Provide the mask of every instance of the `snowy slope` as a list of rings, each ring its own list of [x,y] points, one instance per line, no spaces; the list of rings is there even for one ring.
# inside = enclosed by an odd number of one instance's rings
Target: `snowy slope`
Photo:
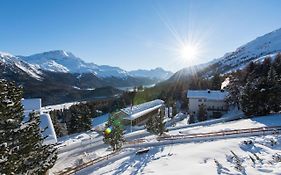
[[[117,77],[122,78],[127,76],[127,72],[117,67],[105,66],[100,66],[93,63],[87,63],[80,58],[75,56],[75,55],[70,52],[68,52],[61,50],[56,50],[52,51],[36,54],[29,56],[21,56],[19,57],[31,64],[35,65],[41,69],[49,71],[58,72],[80,73],[92,73],[99,77],[99,78],[110,77]]]
[[[80,175],[113,175],[117,174],[128,175],[135,174],[166,175],[170,175],[174,174],[179,175],[215,175],[219,174],[226,175],[261,175],[265,174],[276,175],[280,175],[281,163],[272,157],[280,154],[281,144],[280,146],[281,138],[277,136],[268,136],[266,137],[259,137],[241,138],[215,141],[211,142],[197,143],[179,144],[155,147],[151,148],[147,154],[138,155],[134,154],[130,154],[118,160],[112,161],[108,163],[103,167],[102,166],[89,168],[82,170],[75,174]],[[231,152],[232,150],[238,157],[242,165],[242,170],[240,171],[236,169],[236,160]],[[247,140],[250,140],[254,143],[250,146],[243,143]],[[271,146],[271,140],[277,141],[278,145]],[[253,163],[249,156],[253,157],[255,163]],[[257,159],[253,154],[255,153],[258,157]],[[257,160],[258,158],[262,159],[261,161]]]
[[[8,53],[0,52],[0,66],[3,66],[3,70],[4,69],[2,73],[4,73],[8,69],[14,72],[21,73],[25,73],[34,78],[38,80],[40,80],[42,79],[41,74],[42,76],[42,72],[36,68],[36,66],[29,64],[26,62],[21,60],[20,58]]]
[[[234,151],[240,158],[243,158],[242,165],[245,169],[246,174],[250,175],[259,174],[280,174],[281,162],[275,162],[272,157],[281,150],[281,140],[280,136],[272,135],[274,136],[259,136],[255,137],[249,136],[243,138],[239,138],[222,140],[192,143],[163,145],[152,147],[147,154],[137,155],[134,153],[137,151],[132,148],[124,149],[118,159],[109,159],[78,172],[77,174],[126,174],[234,174],[243,174],[235,169],[235,163],[228,158],[232,157],[230,150]],[[181,129],[168,132],[171,134],[176,134],[180,131],[188,133],[201,133],[233,129],[240,129],[281,125],[281,114],[259,117],[248,119],[242,119],[235,121],[222,123],[206,126],[193,127],[186,129]],[[59,154],[59,160],[51,172],[56,172],[68,167],[73,167],[81,160],[86,162],[97,157],[110,153],[109,149],[105,152],[106,146],[95,140],[88,144],[88,150],[81,139],[81,147]],[[259,157],[263,159],[263,164],[256,160],[256,164],[254,165],[248,155],[255,156],[251,153],[256,153]],[[243,144],[245,140],[252,140],[254,144],[250,145]],[[144,139],[150,139],[156,137],[151,135],[143,135]],[[215,158],[223,167],[217,166],[214,160]],[[272,141],[276,141],[276,145],[271,146]],[[102,136],[98,136],[96,139],[102,139]],[[139,131],[131,134],[139,134]],[[72,142],[71,139],[66,142]]]
[[[223,72],[236,69],[244,66],[250,62],[251,61],[259,60],[262,57],[269,55],[275,54],[281,52],[281,29],[279,29],[272,32],[259,37],[252,41],[238,48],[234,51],[226,54],[215,62],[219,65],[219,68],[224,71]]]
[[[219,58],[214,59],[206,64],[197,65],[188,67],[180,70],[173,75],[168,81],[175,81],[184,80],[195,72],[199,72],[203,70],[204,74],[205,72],[207,76],[212,76],[214,72],[226,73],[231,72],[244,67],[251,61],[261,61],[267,56],[275,56],[276,54],[281,52],[281,28],[279,29],[259,37],[251,41],[236,49],[235,51],[227,53],[223,56]]]
[[[152,78],[156,78],[161,80],[165,80],[169,78],[172,74],[172,72],[164,70],[164,69],[158,67],[158,68],[153,69],[149,70],[145,70],[141,69],[132,71],[129,72],[129,75],[136,77],[141,77]]]

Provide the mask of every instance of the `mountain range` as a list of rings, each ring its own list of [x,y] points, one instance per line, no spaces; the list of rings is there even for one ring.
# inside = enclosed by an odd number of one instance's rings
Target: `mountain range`
[[[91,73],[100,78],[116,77],[117,78],[127,78],[128,76],[135,77],[139,77],[155,79],[162,80],[168,79],[173,73],[169,71],[165,71],[163,68],[158,68],[150,70],[146,70],[126,71],[120,68],[107,65],[98,65],[94,63],[88,63],[84,61],[80,58],[74,55],[73,53],[62,50],[56,50],[52,51],[36,54],[29,56],[16,56],[26,62],[32,65],[36,68],[42,70],[54,72],[73,73],[81,73],[79,74],[87,73]]]
[[[154,84],[163,81],[173,74],[160,68],[152,70],[137,70],[138,74],[135,76],[133,70],[133,73],[126,71],[120,68],[106,65],[99,65],[92,63],[87,63],[80,58],[69,52],[61,50],[57,50],[36,54],[29,56],[15,56],[8,53],[0,52],[0,78],[11,80],[16,82],[24,87],[24,95],[26,98],[37,97],[43,98],[43,104],[50,104],[68,101],[92,99],[96,97],[100,98],[100,95],[96,91],[100,92],[102,88],[108,89],[108,93],[107,97],[118,95],[121,92],[115,88],[122,87],[129,87]]]
[[[118,95],[122,92],[114,87],[125,87],[154,84],[163,81],[166,83],[184,82],[192,75],[199,72],[206,77],[210,77],[215,73],[225,74],[242,68],[252,61],[261,61],[268,56],[273,56],[281,52],[281,29],[279,29],[259,37],[239,47],[234,51],[226,54],[222,56],[204,64],[192,66],[182,69],[172,75],[172,72],[166,71],[160,68],[145,70],[126,71],[120,68],[106,65],[99,65],[92,63],[87,63],[80,58],[69,52],[58,50],[41,53],[28,56],[17,56],[7,53],[0,52],[0,78],[4,78],[9,80],[13,80],[24,87],[25,97],[42,97],[45,104],[50,104],[68,101],[85,100],[96,98],[100,98],[99,94],[93,92],[97,89],[99,93],[104,87],[103,93],[109,97]]]

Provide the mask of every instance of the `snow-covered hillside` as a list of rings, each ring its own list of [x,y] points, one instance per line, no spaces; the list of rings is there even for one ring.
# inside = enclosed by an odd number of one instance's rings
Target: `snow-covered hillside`
[[[244,66],[251,61],[254,61],[259,59],[262,57],[280,52],[281,52],[281,29],[279,29],[272,32],[259,37],[252,41],[240,47],[233,52],[227,53],[221,58],[216,61],[218,62],[214,62],[220,65],[218,66],[223,70],[227,71],[239,68]]]
[[[25,73],[34,78],[38,80],[42,79],[41,78],[42,72],[39,70],[33,65],[29,64],[24,61],[23,62],[20,58],[8,53],[0,52],[0,66],[3,67],[3,75],[7,70],[17,73]]]
[[[139,77],[154,78],[162,80],[166,80],[166,79],[170,78],[170,77],[172,74],[172,72],[164,70],[164,69],[158,67],[158,68],[153,69],[149,70],[145,70],[141,69],[128,72],[130,73],[128,74],[134,77]]]
[[[19,57],[27,62],[36,66],[41,69],[49,71],[58,72],[80,73],[92,73],[101,78],[108,77],[125,77],[127,76],[127,72],[117,67],[105,66],[100,66],[93,63],[87,63],[80,58],[75,56],[75,55],[70,52],[68,52],[61,50],[55,50],[53,51],[52,51],[36,54],[29,56],[19,56]]]
[[[129,147],[122,150],[115,156],[106,156],[105,159],[79,171],[75,174],[109,174],[201,174],[246,174],[250,175],[261,174],[280,174],[281,162],[280,156],[281,142],[281,137],[276,133],[272,133],[266,136],[262,134],[258,136],[238,136],[230,138],[220,139],[203,139],[200,141],[192,141],[192,140],[179,143],[173,142],[169,144],[165,145],[156,140],[154,135],[144,135],[139,131],[124,135],[127,139],[129,135],[133,134],[135,138],[141,138],[149,143],[150,141],[155,142],[155,146],[149,148],[148,153],[136,154],[139,148]],[[98,136],[93,132],[94,136],[91,140],[91,135],[81,137],[80,142],[80,148],[67,150],[72,144],[67,145],[61,148],[69,151],[62,151],[59,155],[59,159],[51,172],[57,172],[67,167],[73,167],[78,166],[82,163],[88,162],[92,160],[99,159],[112,152],[102,143],[102,136]],[[175,135],[180,133],[184,134],[205,133],[217,131],[226,131],[238,129],[266,127],[281,125],[281,114],[246,119],[242,119],[235,121],[218,123],[205,126],[197,126],[170,131],[169,134]],[[68,139],[64,142],[72,143],[73,139]],[[83,145],[82,142],[88,142],[87,146]],[[74,139],[77,143],[78,140]]]
[[[260,175],[265,174],[280,175],[281,164],[280,159],[280,147],[281,138],[277,136],[268,136],[262,137],[239,138],[226,140],[220,140],[211,142],[197,143],[179,144],[164,146],[150,148],[149,153],[141,155],[130,154],[118,160],[112,161],[103,166],[87,168],[75,174],[82,175],[100,175],[98,174],[109,175],[116,174],[129,175],[133,174],[168,175],[174,174],[181,175],[194,175],[198,174],[207,175],[216,175],[220,174],[225,175]],[[243,141],[248,141],[253,144],[246,145]],[[278,144],[271,146],[272,141],[278,142]],[[238,156],[233,156],[233,153]],[[253,159],[251,161],[250,155]]]
[[[238,48],[234,51],[226,54],[220,58],[213,59],[213,60],[205,64],[190,66],[186,68],[180,70],[173,75],[168,81],[173,81],[184,80],[193,73],[202,71],[202,69],[207,76],[212,76],[214,72],[226,73],[231,72],[244,67],[251,61],[262,61],[265,57],[270,56],[274,56],[279,53],[281,53],[281,28],[279,29],[259,37]]]

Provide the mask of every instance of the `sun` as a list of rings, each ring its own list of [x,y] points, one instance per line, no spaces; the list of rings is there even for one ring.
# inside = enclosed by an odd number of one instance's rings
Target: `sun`
[[[180,52],[180,56],[184,59],[195,59],[197,56],[199,52],[198,51],[197,47],[192,45],[186,44],[182,46],[179,51]]]

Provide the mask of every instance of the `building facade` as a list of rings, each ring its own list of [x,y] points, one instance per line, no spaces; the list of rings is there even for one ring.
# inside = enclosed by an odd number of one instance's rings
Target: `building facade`
[[[226,91],[222,90],[188,90],[187,95],[187,96],[189,103],[189,114],[195,116],[197,118],[200,105],[204,105],[206,109],[208,119],[209,118],[218,118],[228,111],[228,106],[225,101],[225,99],[228,93]]]
[[[141,125],[145,124],[147,120],[151,117],[156,116],[161,112],[164,112],[165,108],[164,105],[164,101],[162,100],[156,99],[158,100],[155,100],[138,105],[133,106],[122,109],[121,110],[117,115],[121,118],[123,119],[124,125],[133,125],[133,126],[137,125]]]

